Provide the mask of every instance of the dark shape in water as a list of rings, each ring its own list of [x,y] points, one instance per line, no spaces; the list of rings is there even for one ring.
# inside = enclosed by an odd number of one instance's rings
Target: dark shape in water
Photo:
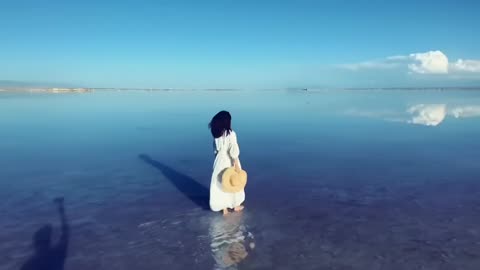
[[[69,233],[70,235],[69,227],[65,213],[64,206],[64,202],[63,198],[58,198],[54,200],[57,205],[61,221],[61,234],[59,242],[53,246],[51,245],[52,231],[52,225],[49,224],[44,226],[37,230],[33,237],[33,245],[35,249],[35,252],[29,260],[22,266],[21,270],[63,270],[65,264],[69,240]]]
[[[210,209],[208,201],[209,199],[209,190],[205,187],[192,178],[184,174],[179,172],[172,168],[158,161],[154,160],[149,156],[145,154],[140,154],[139,157],[140,159],[161,171],[164,176],[181,192],[186,196],[193,202],[205,210]]]

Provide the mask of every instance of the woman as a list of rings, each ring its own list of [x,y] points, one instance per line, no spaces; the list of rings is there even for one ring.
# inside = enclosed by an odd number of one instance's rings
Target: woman
[[[241,165],[239,159],[239,147],[237,141],[236,133],[231,128],[231,116],[229,112],[225,111],[221,111],[214,116],[209,125],[209,127],[214,138],[214,147],[215,159],[213,169],[213,173],[210,186],[210,208],[214,211],[223,211],[223,215],[227,215],[230,208],[237,212],[242,211],[244,207],[241,205],[245,199],[245,194],[244,190],[236,193],[228,193],[223,191],[221,185],[222,174],[224,170],[233,166],[237,171],[241,171]]]

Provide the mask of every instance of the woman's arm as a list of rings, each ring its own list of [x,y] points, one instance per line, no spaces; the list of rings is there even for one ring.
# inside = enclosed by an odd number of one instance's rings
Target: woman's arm
[[[231,143],[229,151],[229,153],[232,159],[234,168],[238,171],[240,170],[240,165],[239,158],[240,152],[239,145],[238,145],[236,133],[232,132],[231,135]]]

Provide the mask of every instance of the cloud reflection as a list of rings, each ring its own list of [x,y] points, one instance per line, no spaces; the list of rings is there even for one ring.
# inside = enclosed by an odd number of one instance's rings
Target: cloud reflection
[[[445,119],[447,112],[447,106],[444,104],[421,104],[412,106],[406,111],[413,116],[411,119],[407,121],[408,123],[424,125],[429,126],[436,126],[440,124]]]
[[[463,107],[456,107],[452,109],[449,113],[456,118],[473,117],[479,117],[480,115],[480,106],[465,106]]]
[[[437,126],[444,122],[448,117],[459,118],[480,117],[480,105],[457,106],[444,104],[417,104],[408,107],[405,112],[397,111],[377,111],[355,110],[349,110],[347,114],[360,117],[379,118],[391,122],[400,122],[418,125],[431,126]]]

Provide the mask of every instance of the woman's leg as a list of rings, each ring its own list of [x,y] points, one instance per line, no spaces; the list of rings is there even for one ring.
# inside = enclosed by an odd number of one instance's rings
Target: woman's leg
[[[241,204],[245,202],[245,192],[243,191],[236,193],[232,196],[234,196],[234,205],[237,205],[234,207],[234,211],[236,212],[239,212],[243,210],[244,208],[245,207]]]

